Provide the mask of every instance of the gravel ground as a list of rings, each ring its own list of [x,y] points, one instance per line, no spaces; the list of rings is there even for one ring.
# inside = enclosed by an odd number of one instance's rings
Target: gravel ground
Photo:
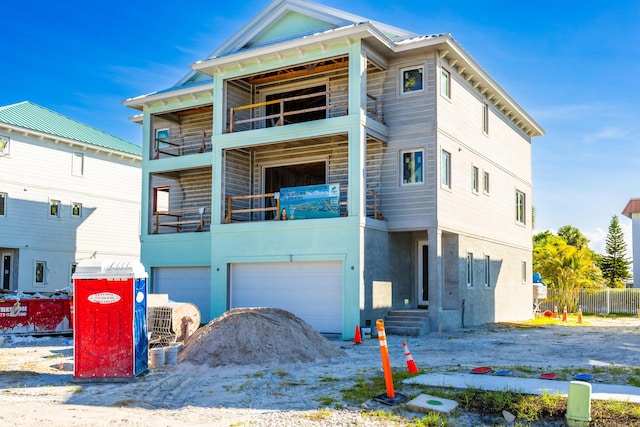
[[[358,344],[348,341],[329,341],[347,355],[333,360],[304,363],[279,363],[268,366],[252,365],[234,365],[214,367],[186,362],[154,368],[128,382],[78,383],[73,380],[73,343],[68,337],[6,338],[0,350],[0,426],[44,425],[48,427],[103,426],[386,426],[407,425],[409,421],[370,416],[377,410],[392,411],[408,418],[425,416],[407,411],[403,405],[389,407],[370,400],[359,402],[344,402],[342,390],[356,384],[358,379],[382,376],[379,345],[375,338]],[[388,337],[390,362],[394,369],[407,369],[401,342],[406,341],[418,367],[429,372],[453,371],[468,372],[472,367],[483,366],[513,370],[515,376],[532,377],[548,371],[569,375],[602,367],[640,367],[640,319],[625,319],[586,319],[583,325],[568,323],[541,328],[488,325],[433,334],[419,338]],[[450,427],[501,425],[500,421],[458,411],[449,421]],[[598,372],[593,381],[624,385],[628,379],[627,374]],[[413,396],[421,391],[405,386],[401,393]],[[561,426],[564,422],[537,425]]]

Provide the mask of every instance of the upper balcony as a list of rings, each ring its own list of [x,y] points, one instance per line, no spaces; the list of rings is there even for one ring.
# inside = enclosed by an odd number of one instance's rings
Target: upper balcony
[[[242,78],[226,80],[226,133],[239,132],[344,116],[348,114],[349,96],[348,57],[344,56],[275,70],[257,75],[246,76]],[[366,101],[362,107],[366,110],[368,116],[381,123],[384,123],[382,96],[384,72],[372,64],[368,64],[367,73]]]
[[[211,142],[213,118],[213,106],[201,106],[198,107],[152,115],[152,141],[149,155],[152,160],[212,152]]]

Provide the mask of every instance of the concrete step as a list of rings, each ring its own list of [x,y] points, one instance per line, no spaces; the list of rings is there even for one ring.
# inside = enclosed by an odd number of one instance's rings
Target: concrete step
[[[421,336],[430,332],[428,313],[428,310],[391,310],[384,319],[385,323],[385,332],[389,335],[414,336]]]

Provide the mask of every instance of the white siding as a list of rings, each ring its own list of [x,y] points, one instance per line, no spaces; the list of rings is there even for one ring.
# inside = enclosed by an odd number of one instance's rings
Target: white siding
[[[14,250],[14,259],[19,261],[18,281],[19,289],[25,291],[35,290],[42,291],[59,289],[70,285],[70,266],[72,262],[88,257],[139,260],[139,229],[141,185],[140,162],[129,159],[42,139],[11,133],[11,156],[0,158],[0,191],[8,194],[6,217],[0,219],[1,247]],[[33,265],[35,261],[47,261],[47,281],[45,287],[33,288]],[[84,153],[84,176],[72,176],[72,159],[75,153]],[[61,204],[60,217],[49,217],[49,199],[59,200]],[[71,216],[71,206],[74,202],[82,204],[82,218]]]

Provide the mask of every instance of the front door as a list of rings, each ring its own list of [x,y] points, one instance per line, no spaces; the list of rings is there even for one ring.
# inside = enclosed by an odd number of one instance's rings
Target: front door
[[[2,254],[2,274],[0,277],[1,281],[0,285],[3,290],[10,290],[11,264],[11,254]]]
[[[428,245],[427,240],[419,240],[417,247],[417,258],[418,296],[418,307],[428,307],[429,303],[428,280]]]

